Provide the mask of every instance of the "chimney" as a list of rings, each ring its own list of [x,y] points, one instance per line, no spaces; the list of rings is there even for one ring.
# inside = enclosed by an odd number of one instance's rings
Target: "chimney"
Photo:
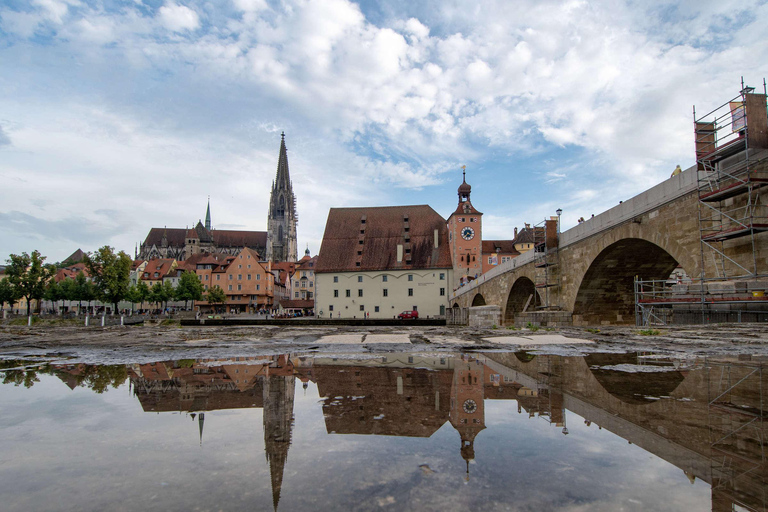
[[[516,238],[518,233],[518,229],[516,226],[514,229],[514,238]]]

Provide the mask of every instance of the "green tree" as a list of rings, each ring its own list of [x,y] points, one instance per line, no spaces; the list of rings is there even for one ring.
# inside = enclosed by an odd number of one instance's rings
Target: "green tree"
[[[17,290],[13,287],[8,279],[5,278],[0,280],[0,310],[1,312],[4,308],[7,302],[12,310],[14,304],[17,302],[20,297]]]
[[[185,301],[185,309],[188,308],[188,301],[202,300],[204,288],[202,283],[196,273],[190,271],[186,271],[181,274],[178,285],[175,290],[175,299]]]
[[[132,261],[128,255],[124,252],[115,253],[112,247],[104,246],[93,254],[87,254],[84,261],[96,288],[99,298],[106,303],[114,304],[113,314],[117,311],[119,302],[124,299],[130,285],[130,270]]]
[[[149,300],[151,291],[145,281],[139,281],[136,287],[137,293],[140,300],[139,301],[142,305],[143,309],[143,303]]]
[[[217,285],[210,288],[206,296],[206,300],[211,304],[222,304],[226,302],[227,298],[225,292]]]
[[[174,296],[174,289],[170,282],[166,281],[167,282],[155,284],[151,289],[150,294],[151,298],[150,300],[159,304],[164,311],[167,305],[167,301],[172,300]]]
[[[51,279],[46,287],[43,297],[46,300],[50,301],[54,304],[54,308],[58,310],[58,301],[64,299],[64,291],[60,283],[57,283],[55,280]]]
[[[71,302],[77,300],[77,285],[75,279],[68,278],[63,280],[59,283],[59,287],[61,292],[61,299]]]
[[[27,300],[27,316],[30,316],[31,300],[38,300],[38,305],[45,292],[45,287],[47,282],[53,274],[55,270],[52,266],[44,264],[46,257],[41,255],[39,251],[36,250],[30,255],[25,252],[20,255],[11,254],[6,269],[7,278],[12,286],[17,290],[17,294]]]
[[[131,312],[133,312],[135,308],[135,304],[142,301],[142,297],[137,285],[131,285],[128,290],[125,297],[131,304]]]

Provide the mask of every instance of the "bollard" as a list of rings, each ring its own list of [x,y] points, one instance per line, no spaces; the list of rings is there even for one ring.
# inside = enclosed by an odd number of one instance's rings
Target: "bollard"
[[[101,320],[101,326],[104,327],[105,325],[105,315],[106,314],[102,315]]]
[[[89,326],[89,317],[86,313],[85,320],[85,325],[86,327]]]
[[[32,318],[31,314],[28,318],[28,327],[31,326],[32,322]]]
[[[121,315],[121,326],[124,326],[124,315]]]

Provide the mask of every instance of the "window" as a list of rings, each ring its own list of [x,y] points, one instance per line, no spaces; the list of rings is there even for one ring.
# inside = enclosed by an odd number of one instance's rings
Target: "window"
[[[238,274],[238,275],[237,279],[240,280],[242,280],[242,274]]]
[[[333,295],[336,299],[339,295],[338,290],[337,289],[333,291]]]
[[[251,269],[251,265],[249,263],[247,266],[247,269]],[[247,257],[250,258],[250,256]]]
[[[382,278],[382,282],[386,282],[388,281],[388,277],[387,275],[383,275]]]
[[[232,280],[233,279],[233,275],[231,274],[229,274],[228,277],[229,280]]]
[[[445,296],[445,288],[440,288],[440,296]]]
[[[294,287],[299,287],[299,281],[294,281]]]
[[[206,285],[208,284],[204,285],[204,289],[207,290],[208,290],[208,285]]]
[[[247,280],[251,280],[252,277],[251,274],[247,274]]]
[[[228,285],[228,291],[232,291],[232,285]]]
[[[348,288],[345,292],[345,296],[347,297],[351,297],[351,292]]]
[[[363,291],[362,289],[358,289],[358,297],[363,297]]]
[[[379,306],[375,306],[375,312],[378,313],[379,311]]]
[[[299,297],[299,292],[297,292],[299,291],[295,292],[295,298],[298,299]]]
[[[334,276],[333,279],[333,281],[334,283],[338,283],[338,276]]]
[[[238,268],[241,269],[242,267],[241,263],[240,265],[239,263]]]
[[[413,275],[411,274],[409,274],[407,278],[408,281],[413,281]]]
[[[334,310],[334,306],[333,305],[329,305],[329,311],[333,311]]]
[[[356,262],[356,266],[359,267],[361,266],[361,263],[360,262]]]
[[[413,288],[409,288],[408,291],[408,296],[413,296]]]
[[[364,305],[360,305],[359,308],[360,311],[365,311],[365,309]]]
[[[237,285],[237,290],[240,291],[242,290],[242,285],[240,284]]]
[[[388,289],[383,289],[383,295],[384,297],[388,297]]]
[[[439,279],[441,280],[445,280],[445,273],[440,273],[439,275]]]
[[[302,271],[302,277],[306,277],[306,271]]]
[[[262,275],[258,274],[256,276],[256,280],[260,280],[260,276]]]
[[[218,282],[220,279],[220,274],[217,274],[216,279]]]
[[[357,281],[359,282],[363,282],[363,276],[358,276]]]
[[[313,297],[313,296],[312,292],[308,292],[307,297],[308,299],[312,299]]]
[[[309,284],[309,288],[313,288],[313,281],[310,281]]]
[[[260,286],[258,283],[256,286],[256,290],[258,291],[260,290]]]

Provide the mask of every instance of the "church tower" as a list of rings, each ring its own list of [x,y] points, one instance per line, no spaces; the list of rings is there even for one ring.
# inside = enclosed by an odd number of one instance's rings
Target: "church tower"
[[[281,142],[276,177],[272,186],[268,218],[266,260],[276,262],[297,262],[297,233],[296,229],[297,219],[295,199],[290,179],[284,131],[281,136]]]
[[[466,181],[466,171],[463,167],[463,182],[458,188],[458,196],[459,200],[457,209],[451,214],[447,221],[453,262],[454,276],[458,279],[464,276],[475,277],[482,273],[482,213],[476,210],[470,201],[471,187]]]

